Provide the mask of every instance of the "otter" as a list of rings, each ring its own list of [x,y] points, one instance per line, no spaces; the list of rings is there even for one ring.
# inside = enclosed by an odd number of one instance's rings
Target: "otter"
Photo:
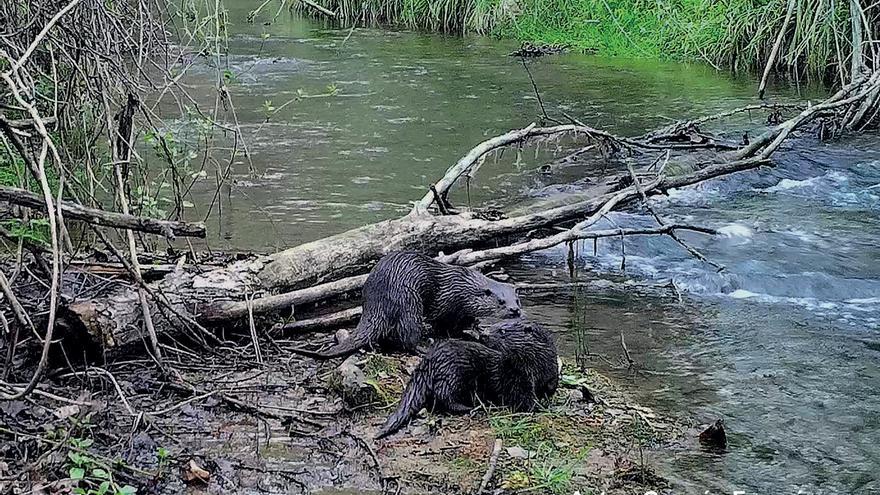
[[[493,324],[481,335],[478,342],[451,339],[434,344],[416,368],[395,412],[390,416],[377,434],[376,439],[387,437],[401,428],[424,407],[455,413],[467,412],[478,402],[506,406],[517,412],[531,412],[544,400],[553,395],[558,385],[557,351],[550,333],[535,323],[519,319]]]
[[[349,338],[322,352],[295,348],[296,353],[322,359],[347,356],[364,347],[380,348],[414,353],[423,338],[442,329],[447,337],[458,336],[475,325],[478,317],[494,316],[504,318],[518,317],[521,313],[520,301],[512,285],[493,280],[475,270],[439,262],[428,256],[413,251],[399,251],[383,256],[369,275],[362,290],[364,302],[361,319]]]

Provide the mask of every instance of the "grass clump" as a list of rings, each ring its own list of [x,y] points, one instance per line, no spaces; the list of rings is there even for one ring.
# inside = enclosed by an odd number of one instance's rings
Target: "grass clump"
[[[583,427],[582,422],[565,414],[550,412],[527,414],[516,414],[506,413],[492,414],[489,418],[490,426],[495,436],[502,439],[506,447],[523,449],[519,457],[510,459],[504,471],[502,486],[510,490],[525,490],[552,493],[568,493],[577,469],[589,452],[592,434]]]
[[[521,11],[515,16],[500,19],[495,33],[503,36],[546,43],[565,43],[581,49],[594,51],[602,55],[677,60],[702,60],[718,67],[754,71],[763,67],[783,22],[787,0],[729,0],[725,2],[705,0],[527,0],[521,3]],[[795,17],[785,35],[783,47],[776,69],[827,78],[836,75],[844,77],[849,50],[850,17],[846,2],[828,2],[824,0],[796,0]],[[875,8],[870,16],[876,30],[880,25]]]
[[[403,391],[403,385],[397,377],[401,374],[400,362],[392,358],[380,354],[370,353],[366,359],[363,365],[364,372],[367,378],[367,383],[373,388],[380,403],[384,406],[389,406],[395,404]]]

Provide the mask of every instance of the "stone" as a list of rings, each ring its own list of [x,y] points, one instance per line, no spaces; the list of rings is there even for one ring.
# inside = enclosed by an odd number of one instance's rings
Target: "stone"
[[[350,407],[356,407],[371,403],[378,399],[376,389],[370,382],[363,370],[357,365],[357,355],[351,355],[337,368],[337,372],[340,378],[341,390],[343,401]]]
[[[513,446],[506,449],[508,456],[515,459],[529,459],[529,451],[518,446]]]

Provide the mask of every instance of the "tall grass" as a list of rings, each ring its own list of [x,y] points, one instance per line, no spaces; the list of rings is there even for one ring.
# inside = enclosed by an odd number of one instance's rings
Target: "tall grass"
[[[401,28],[452,33],[475,32],[487,35],[495,25],[498,13],[503,7],[504,0],[328,0],[318,0],[321,5],[331,10],[336,11],[339,17],[349,24],[354,22],[402,27]]]
[[[577,49],[612,56],[683,60],[702,60],[715,66],[744,71],[753,71],[763,67],[783,21],[787,0],[396,0],[321,0],[322,5],[338,12],[347,23],[360,22],[442,32],[474,32],[533,42],[567,44]],[[847,0],[796,0],[794,19],[787,30],[782,50],[776,62],[778,70],[826,79],[846,76],[850,51],[849,38],[851,27]],[[866,12],[874,37],[880,34],[880,5],[876,3]]]
[[[595,51],[604,55],[686,60],[703,60],[715,66],[747,71],[762,68],[782,25],[788,0],[651,0],[524,0],[520,14],[496,25],[495,32],[503,36],[542,42],[568,43],[578,48]],[[847,1],[837,0],[797,0],[793,20],[786,32],[782,51],[776,62],[778,70],[826,79],[832,76],[845,76],[850,52],[849,39],[851,27]],[[879,9],[875,7],[867,13],[875,35],[880,33]]]

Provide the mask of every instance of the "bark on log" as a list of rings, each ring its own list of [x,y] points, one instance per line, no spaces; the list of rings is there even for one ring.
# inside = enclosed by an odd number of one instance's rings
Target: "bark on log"
[[[245,317],[248,305],[242,301],[244,293],[257,294],[252,303],[255,314],[284,310],[294,305],[319,301],[358,289],[365,279],[364,273],[384,254],[398,249],[412,249],[431,254],[479,247],[491,240],[583,218],[596,212],[613,197],[619,196],[618,208],[640,198],[637,188],[630,186],[619,191],[599,195],[543,211],[495,221],[479,219],[470,214],[440,216],[418,213],[365,226],[295,247],[273,255],[237,262],[227,267],[196,274],[178,272],[154,284],[155,291],[164,293],[177,310],[191,315],[201,324],[217,324]],[[69,305],[64,318],[75,320],[107,349],[141,340],[137,293],[130,287],[120,287],[117,292],[101,299],[77,302]],[[725,174],[758,167],[767,161],[751,159],[711,165],[682,177],[666,178],[645,187],[646,193],[658,193],[668,188],[681,187]],[[181,322],[169,315],[154,322],[158,334],[170,332]],[[162,314],[161,308],[151,305],[153,313]],[[274,294],[295,287],[305,287],[286,293]]]
[[[163,220],[136,216],[91,208],[69,201],[60,203],[64,218],[79,220],[87,223],[104,226],[146,232],[172,238],[176,235],[204,238],[206,234],[206,229],[203,223],[195,223]],[[0,186],[0,202],[6,202],[17,205],[45,211],[46,206],[41,197],[26,190],[10,187]]]

